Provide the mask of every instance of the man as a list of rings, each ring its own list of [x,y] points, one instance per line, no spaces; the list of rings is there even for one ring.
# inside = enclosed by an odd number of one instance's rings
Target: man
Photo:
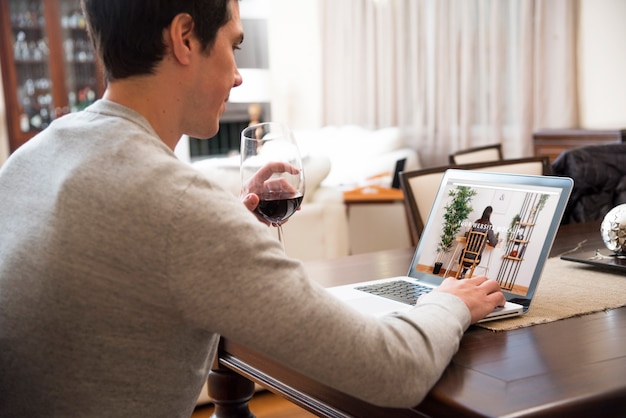
[[[175,158],[172,150],[183,133],[202,138],[214,135],[230,89],[242,83],[233,57],[243,38],[237,0],[85,0],[83,5],[92,37],[105,66],[108,85],[104,98],[82,112],[64,116],[15,152],[0,170],[0,398],[0,416],[136,416],[189,417],[215,355],[219,335],[239,341],[340,390],[377,404],[402,407],[417,404],[439,377],[455,352],[465,328],[505,302],[497,284],[484,278],[447,282],[437,291],[423,298],[412,312],[378,320],[355,312],[307,278],[300,262],[286,257],[278,242],[250,211],[259,202],[255,193],[243,197],[244,205],[219,186]]]

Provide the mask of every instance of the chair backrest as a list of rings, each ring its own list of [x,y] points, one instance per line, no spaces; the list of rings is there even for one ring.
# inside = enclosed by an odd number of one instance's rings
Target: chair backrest
[[[409,222],[410,233],[413,246],[418,242],[425,225],[426,218],[430,212],[445,171],[449,167],[438,167],[434,168],[409,171],[400,173],[400,183],[404,198],[405,208]]]
[[[482,231],[478,230],[470,230],[467,235],[466,246],[465,244],[463,255],[464,259],[467,254],[475,255],[474,259],[478,260],[478,257],[481,253],[487,236],[487,232]]]
[[[445,171],[450,168],[518,174],[547,175],[551,173],[549,160],[548,156],[540,156],[516,159],[508,159],[490,162],[443,166],[432,168],[402,172],[400,176],[401,185],[404,195],[404,201],[409,221],[412,243],[416,245],[420,237],[433,204]]]
[[[514,159],[505,159],[497,161],[466,164],[461,164],[450,166],[449,168],[465,169],[469,170],[486,171],[515,174],[536,175],[548,175],[552,174],[549,157],[547,156],[533,156],[535,157],[530,157]]]
[[[468,277],[472,277],[476,267],[480,261],[480,257],[488,233],[475,230],[472,230],[468,233],[465,246],[462,251],[459,266],[455,277],[458,278],[465,275],[464,268],[470,267],[470,271]]]
[[[489,146],[476,147],[458,151],[449,155],[449,160],[450,164],[467,164],[503,160],[501,144],[487,145]]]

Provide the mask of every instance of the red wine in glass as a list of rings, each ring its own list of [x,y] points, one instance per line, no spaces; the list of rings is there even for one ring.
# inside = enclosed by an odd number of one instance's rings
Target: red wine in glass
[[[270,223],[275,224],[281,224],[297,211],[303,199],[302,195],[293,198],[279,199],[266,199],[262,197],[255,211],[257,213]]]

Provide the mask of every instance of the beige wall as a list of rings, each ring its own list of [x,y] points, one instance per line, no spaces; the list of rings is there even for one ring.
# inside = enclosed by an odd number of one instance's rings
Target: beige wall
[[[581,7],[580,12],[579,67],[579,90],[581,101],[581,125],[586,128],[626,128],[626,0],[580,0]]]
[[[0,82],[0,165],[4,162],[8,155],[9,148],[8,141],[8,136],[6,122],[6,114],[4,98],[3,89],[3,84],[4,83]],[[1,62],[0,67],[1,69]]]

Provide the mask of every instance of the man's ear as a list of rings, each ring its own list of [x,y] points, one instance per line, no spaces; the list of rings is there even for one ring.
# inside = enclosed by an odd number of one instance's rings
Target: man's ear
[[[168,43],[174,57],[182,64],[188,64],[190,61],[193,45],[194,37],[193,27],[194,29],[194,20],[188,13],[182,13],[175,16],[170,25],[166,30],[166,44]]]

